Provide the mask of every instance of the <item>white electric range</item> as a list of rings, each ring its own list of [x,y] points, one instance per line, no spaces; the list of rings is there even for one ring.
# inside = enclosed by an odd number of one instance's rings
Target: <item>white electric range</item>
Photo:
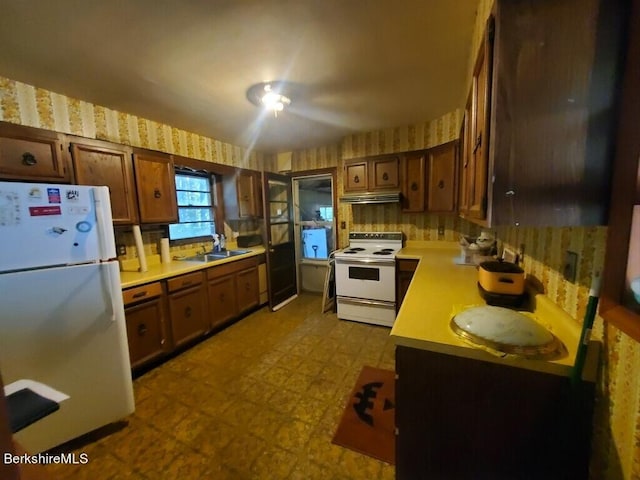
[[[403,234],[399,232],[350,232],[349,237],[349,247],[335,253],[335,280],[338,318],[385,326],[393,326],[396,314],[395,256],[402,247]]]

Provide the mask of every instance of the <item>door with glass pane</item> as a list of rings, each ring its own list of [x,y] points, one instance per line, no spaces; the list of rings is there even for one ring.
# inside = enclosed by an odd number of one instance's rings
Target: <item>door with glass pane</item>
[[[299,287],[303,291],[322,293],[323,291],[330,253],[335,249],[333,174],[318,174],[294,178],[293,182],[295,231]]]
[[[265,172],[264,178],[265,215],[267,242],[267,265],[269,292],[269,303],[272,310],[276,310],[297,296],[297,284],[292,199],[292,186],[291,177]]]

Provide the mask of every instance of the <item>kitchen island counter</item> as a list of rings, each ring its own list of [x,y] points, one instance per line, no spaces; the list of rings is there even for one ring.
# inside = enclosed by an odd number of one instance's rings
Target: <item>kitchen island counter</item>
[[[532,313],[537,321],[554,333],[564,344],[566,351],[560,358],[546,361],[527,359],[511,355],[500,356],[470,345],[454,334],[449,325],[454,309],[485,304],[477,289],[477,269],[470,265],[458,265],[453,261],[460,255],[460,246],[455,242],[409,242],[397,255],[397,259],[419,259],[417,267],[390,334],[398,345],[485,361],[559,375],[568,375],[574,362],[580,333],[580,325],[544,295],[529,288],[528,310]],[[597,369],[597,346],[592,346],[583,377],[594,382]]]

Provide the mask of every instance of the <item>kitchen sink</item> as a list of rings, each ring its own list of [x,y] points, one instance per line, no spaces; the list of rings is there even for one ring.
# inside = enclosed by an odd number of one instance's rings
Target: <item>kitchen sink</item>
[[[219,252],[210,252],[201,254],[197,254],[193,256],[185,258],[185,260],[189,261],[210,262],[219,260],[240,255],[246,254],[252,252],[249,250],[227,250]]]

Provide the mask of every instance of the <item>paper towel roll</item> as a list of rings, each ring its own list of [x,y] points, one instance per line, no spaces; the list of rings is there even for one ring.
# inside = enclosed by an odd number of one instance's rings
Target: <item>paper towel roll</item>
[[[170,263],[171,261],[171,257],[169,243],[169,239],[167,238],[161,238],[160,241],[160,250],[161,262],[164,263]]]
[[[141,234],[140,225],[133,225],[133,233],[137,252],[140,265],[139,272],[147,272],[147,267],[146,256],[144,251],[144,247]]]

